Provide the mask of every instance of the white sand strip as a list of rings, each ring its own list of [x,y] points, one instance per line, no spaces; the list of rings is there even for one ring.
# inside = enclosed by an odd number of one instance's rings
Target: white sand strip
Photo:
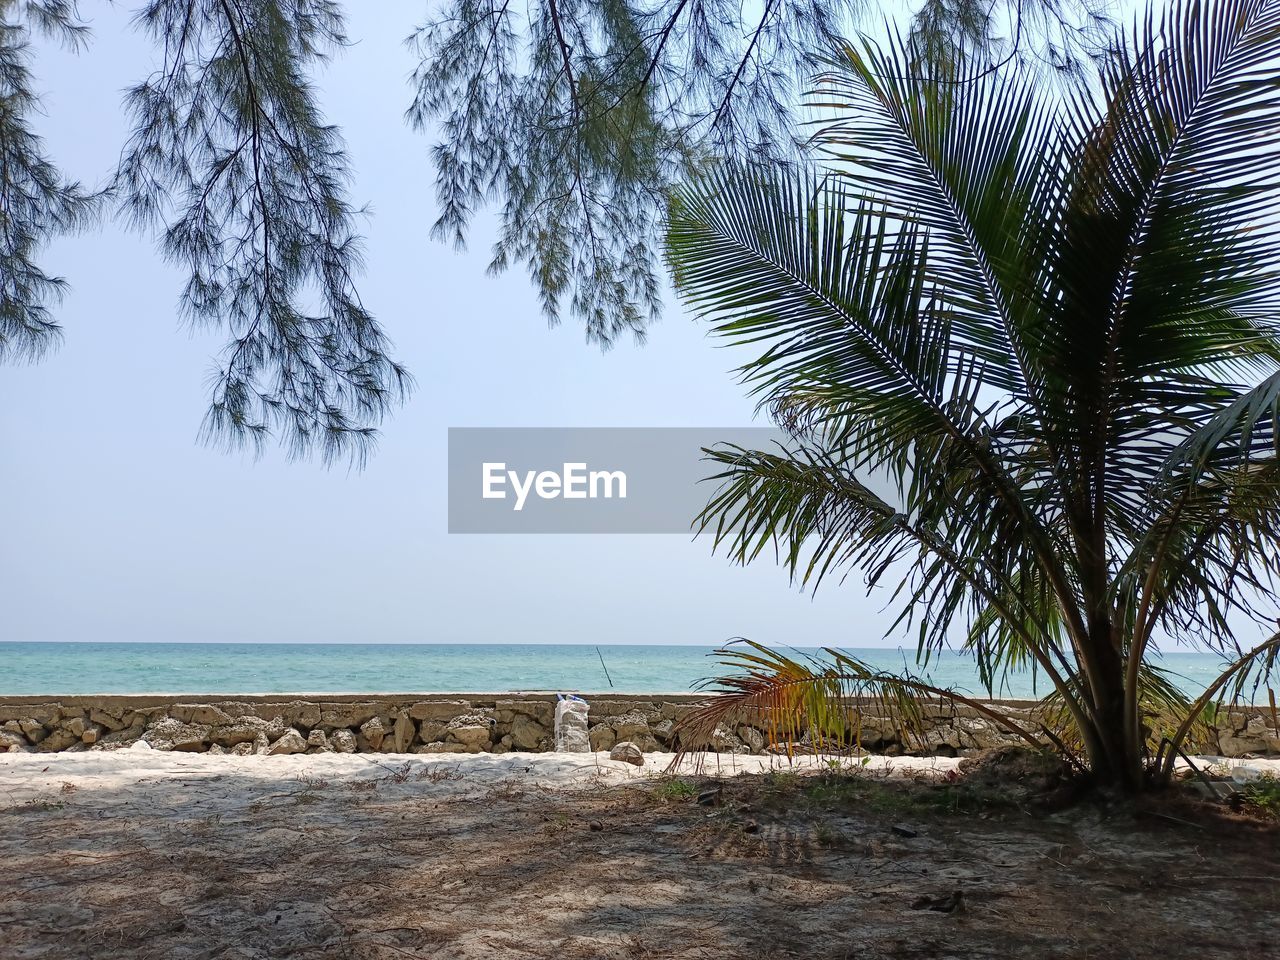
[[[306,781],[379,781],[379,785],[434,783],[433,794],[464,795],[488,791],[498,784],[514,782],[529,786],[575,789],[598,784],[640,783],[665,775],[674,755],[667,753],[646,754],[644,767],[609,760],[607,753],[568,754],[528,753],[457,755],[333,754],[278,756],[237,756],[127,749],[107,752],[0,754],[0,806],[28,803],[65,791],[106,792],[133,789],[166,782],[196,786],[211,800],[248,781],[304,786]],[[684,760],[677,773],[689,776],[727,776],[779,770],[812,770],[828,768],[826,759],[710,754]],[[958,767],[954,758],[870,757],[864,762],[850,761],[850,767],[881,776],[941,776]]]
[[[380,793],[402,788],[407,795],[418,793],[429,781],[433,796],[460,798],[488,793],[500,785],[510,784],[547,789],[584,789],[594,785],[643,784],[668,774],[672,753],[646,754],[644,767],[609,760],[606,753],[569,754],[527,753],[456,755],[337,754],[277,756],[238,756],[128,749],[119,751],[0,755],[0,808],[55,800],[64,793],[100,796],[109,806],[111,794],[148,795],[175,801],[180,793],[207,806],[209,812],[242,806],[244,788],[304,791],[314,782],[359,784],[377,781]],[[828,769],[831,762],[823,758],[704,754],[686,759],[675,773],[688,777],[714,777],[777,771],[814,771]],[[845,759],[841,768],[873,776],[937,778],[959,768],[957,758],[869,756],[860,760]],[[1197,757],[1201,769],[1246,780],[1261,775],[1280,776],[1280,760],[1232,760]]]

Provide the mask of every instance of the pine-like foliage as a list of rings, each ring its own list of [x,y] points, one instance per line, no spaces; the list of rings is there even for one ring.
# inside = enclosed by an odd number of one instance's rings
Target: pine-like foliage
[[[662,221],[674,183],[724,162],[793,163],[803,151],[796,131],[798,87],[865,0],[658,0],[539,0],[519,7],[482,0],[442,0],[409,40],[421,57],[408,120],[439,138],[432,153],[441,212],[433,234],[460,244],[480,207],[494,202],[501,210],[492,269],[526,265],[552,322],[567,314],[583,322],[588,339],[606,345],[629,332],[639,339],[660,309]],[[350,173],[338,131],[325,121],[313,91],[311,75],[345,39],[341,6],[334,0],[149,0],[138,7],[134,22],[156,45],[159,69],[129,93],[126,106],[134,126],[110,188],[129,221],[158,233],[163,253],[188,274],[180,309],[193,323],[231,333],[214,375],[204,436],[233,447],[277,436],[292,453],[363,459],[380,420],[411,384],[355,289],[360,263],[359,212],[346,196]],[[0,227],[0,359],[38,356],[58,332],[50,309],[65,284],[39,267],[36,257],[49,240],[86,222],[97,200],[59,174],[33,135],[29,37],[34,29],[79,45],[87,36],[73,0],[0,0]],[[1095,0],[926,0],[915,13],[913,30],[925,59],[951,60],[975,49],[991,62],[1039,56],[1062,68],[1067,38],[1093,22]]]
[[[236,445],[278,432],[293,454],[319,449],[326,460],[342,455],[362,459],[380,418],[408,387],[407,373],[389,357],[386,337],[361,301],[353,281],[362,264],[355,212],[346,198],[347,162],[338,131],[321,118],[308,74],[332,49],[345,43],[339,7],[326,0],[155,0],[137,13],[137,23],[164,48],[163,64],[149,79],[129,92],[127,104],[135,124],[115,181],[124,209],[137,223],[162,225],[164,254],[190,271],[181,306],[195,324],[227,327],[232,338],[219,363],[204,432]]]
[[[501,217],[491,270],[526,265],[552,323],[567,314],[584,321],[588,339],[606,345],[628,332],[639,338],[659,311],[661,226],[672,186],[721,162],[787,164],[804,152],[799,94],[838,35],[862,14],[880,12],[863,0],[664,0],[540,0],[519,6],[493,0],[446,0],[409,40],[422,59],[410,121],[439,137],[432,150],[441,213],[432,234],[461,246],[477,209],[493,202]],[[1075,67],[1101,22],[1094,0],[1032,0],[992,3],[975,0],[928,0],[916,9],[912,27],[921,61],[947,64],[975,51],[987,64],[1037,59],[1063,71]]]
[[[798,578],[811,584],[856,568],[874,585],[889,571],[910,571],[894,589],[904,623],[917,625],[921,659],[962,637],[992,691],[1006,670],[1030,665],[1050,683],[1076,742],[1096,777],[1137,789],[1148,770],[1167,777],[1177,750],[1213,697],[1237,695],[1274,669],[1280,645],[1272,605],[1280,546],[1280,182],[1280,0],[1183,0],[1137,24],[1089,81],[1066,95],[1023,70],[918,76],[910,46],[849,45],[832,63],[814,96],[835,117],[818,138],[831,161],[825,176],[718,172],[678,193],[670,215],[669,256],[684,300],[728,338],[761,349],[744,378],[795,438],[785,450],[715,450],[723,486],[703,515],[717,542],[745,564],[773,545]],[[745,705],[804,710],[808,689],[849,697],[874,685],[898,694],[923,691],[845,660],[806,670],[749,654],[729,659],[743,669],[702,723]],[[1156,639],[1220,652],[1231,660],[1219,681],[1191,704],[1153,668]],[[1269,639],[1240,644],[1237,632],[1251,619]]]
[[[60,299],[66,284],[62,278],[46,273],[35,259],[52,238],[83,226],[92,216],[96,200],[77,183],[67,179],[46,155],[41,139],[32,132],[31,121],[40,104],[33,89],[31,40],[33,31],[52,37],[71,47],[79,47],[86,30],[75,14],[74,4],[53,0],[20,3],[13,0],[0,0],[0,361],[37,359],[57,340],[61,331],[50,310]]]
[[[754,14],[735,0],[672,0],[651,5],[622,0],[538,0],[526,8],[484,0],[450,0],[411,40],[422,57],[410,120],[424,129],[440,118],[440,139],[432,151],[441,212],[433,233],[461,244],[477,207],[494,198],[501,201],[500,235],[492,261],[494,271],[525,262],[552,322],[566,312],[584,321],[588,338],[606,344],[625,332],[640,336],[659,307],[661,219],[670,185],[682,176],[722,155],[782,157],[790,150],[791,122],[799,97],[794,84],[812,71],[811,53],[828,45],[836,25],[855,8],[857,0],[766,0]]]

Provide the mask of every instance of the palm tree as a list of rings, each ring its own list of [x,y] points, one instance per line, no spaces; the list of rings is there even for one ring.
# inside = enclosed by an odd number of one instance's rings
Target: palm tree
[[[906,709],[922,694],[959,697],[1024,736],[1074,751],[1099,782],[1132,790],[1169,778],[1177,754],[1208,706],[1269,678],[1280,648],[1268,602],[1280,553],[1280,287],[1275,207],[1280,109],[1280,0],[1190,0],[1137,24],[1087,82],[1068,90],[1021,71],[921,75],[909,43],[847,45],[835,54],[813,97],[834,116],[815,137],[826,159],[822,172],[721,170],[681,190],[672,203],[667,252],[681,297],[723,337],[761,350],[742,377],[791,439],[774,451],[724,447],[709,452],[722,483],[700,520],[736,561],[750,562],[771,546],[805,585],[860,569],[870,585],[906,570],[892,594],[917,632],[921,662],[953,643],[974,655],[989,696],[1010,669],[1029,668],[1048,681],[1065,726],[1029,730],[986,702],[937,688],[920,677],[880,673],[846,654],[808,663],[752,646],[727,651],[720,696],[687,723],[692,736],[739,712],[765,710],[775,723],[831,735],[857,721],[864,692]],[[1221,652],[1230,666],[1192,703],[1159,668],[1156,645]],[[1245,650],[1241,636],[1253,627],[1265,640]]]

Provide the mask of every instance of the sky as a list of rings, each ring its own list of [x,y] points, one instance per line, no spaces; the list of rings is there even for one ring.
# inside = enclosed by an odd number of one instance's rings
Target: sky
[[[110,222],[90,234],[58,240],[40,259],[72,285],[59,314],[65,344],[37,365],[0,367],[0,493],[7,512],[0,535],[0,641],[719,643],[739,635],[770,644],[880,646],[891,618],[884,594],[868,599],[857,576],[811,596],[791,585],[785,572],[766,559],[745,570],[712,553],[710,542],[680,535],[448,535],[446,528],[446,439],[449,426],[745,426],[759,421],[731,370],[748,357],[722,348],[672,301],[643,348],[624,342],[603,354],[571,323],[549,330],[529,283],[519,270],[494,279],[485,272],[492,235],[482,227],[462,255],[427,238],[435,213],[428,139],[404,125],[413,55],[401,43],[425,10],[421,3],[349,3],[349,34],[355,42],[318,79],[327,118],[343,127],[355,175],[350,196],[374,210],[366,231],[368,268],[359,289],[418,381],[417,393],[384,425],[378,450],[362,472],[288,460],[273,448],[260,459],[201,446],[196,440],[221,334],[188,331],[176,313],[182,276],[159,258],[152,241]],[[111,169],[126,135],[121,92],[153,69],[155,53],[127,24],[130,5],[91,4],[93,45],[80,56],[41,48],[36,70],[46,113],[38,125],[54,158],[75,177],[100,184]]]

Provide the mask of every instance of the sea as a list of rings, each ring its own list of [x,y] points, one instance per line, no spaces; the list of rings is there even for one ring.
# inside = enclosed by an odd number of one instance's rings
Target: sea
[[[710,647],[666,645],[510,644],[295,644],[77,642],[0,642],[0,695],[167,693],[219,694],[348,692],[353,693],[505,692],[510,691],[660,693],[694,692],[707,680],[727,673]],[[915,668],[915,650],[874,648],[846,650],[877,668],[900,671],[906,664],[936,685],[986,697],[971,657],[955,652],[937,653],[925,668]],[[1192,695],[1201,692],[1224,667],[1216,655],[1177,652],[1165,654],[1160,662],[1176,684]],[[1042,697],[1049,689],[1042,675],[1012,674],[995,696],[1014,698]],[[795,654],[812,655],[816,650],[797,647]]]

